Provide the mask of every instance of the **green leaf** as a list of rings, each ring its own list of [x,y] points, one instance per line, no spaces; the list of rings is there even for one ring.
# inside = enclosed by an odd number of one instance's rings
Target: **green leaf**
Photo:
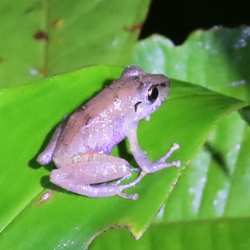
[[[249,219],[250,203],[248,198],[250,194],[250,181],[249,177],[250,169],[250,159],[249,155],[250,141],[250,128],[241,118],[239,114],[235,112],[220,120],[210,135],[209,139],[191,162],[181,173],[177,183],[167,199],[164,205],[142,237],[136,242],[125,229],[111,230],[98,237],[91,246],[91,250],[104,249],[197,249],[248,249],[249,243]],[[150,72],[160,72],[174,78],[193,82],[227,95],[249,100],[249,71],[248,66],[250,62],[249,35],[249,27],[237,29],[213,29],[207,32],[201,31],[194,32],[182,46],[175,47],[172,42],[163,37],[154,36],[138,43],[134,53],[133,64],[137,64]],[[198,126],[188,132],[184,136],[196,133],[197,127],[201,129],[204,125],[199,118],[204,113],[201,105],[196,105],[197,112],[193,122]],[[242,117],[249,123],[249,106],[239,110]],[[179,132],[173,135],[178,143]],[[192,147],[193,142],[190,137],[189,143]],[[181,109],[186,109],[187,102]],[[183,126],[189,126],[188,124],[183,122]],[[217,105],[212,102],[208,105]],[[179,119],[184,119],[180,114]],[[206,113],[207,117],[212,114]],[[193,112],[188,115],[193,116]]]
[[[145,231],[151,220],[165,201],[165,197],[168,196],[180,174],[182,168],[170,168],[151,175],[147,175],[135,188],[128,190],[128,192],[139,193],[139,199],[135,201],[114,197],[96,199],[80,196],[55,187],[49,181],[48,176],[53,166],[41,167],[35,160],[36,156],[45,146],[51,136],[52,131],[65,114],[70,113],[84,101],[92,96],[112,79],[119,77],[122,69],[101,66],[87,68],[77,71],[45,79],[39,82],[25,86],[1,91],[1,99],[0,112],[1,116],[0,125],[2,130],[1,143],[2,148],[1,179],[0,191],[1,195],[1,202],[0,209],[1,219],[0,223],[2,230],[0,244],[0,249],[50,249],[66,247],[73,249],[86,248],[91,240],[103,230],[118,225],[126,225],[137,238]],[[172,92],[167,100],[158,111],[153,114],[150,122],[141,121],[139,128],[139,141],[142,147],[148,152],[151,159],[155,160],[164,154],[174,142],[179,142],[180,150],[174,153],[169,161],[181,159],[183,168],[195,154],[198,147],[203,145],[209,133],[217,122],[231,112],[246,106],[245,102],[213,92],[198,86],[177,81],[172,81]],[[114,154],[118,155],[116,148]]]
[[[57,74],[65,72],[85,66],[95,64],[101,64],[126,66],[131,58],[131,52],[140,30],[142,22],[144,21],[149,4],[149,0],[123,0],[119,1],[113,0],[106,1],[90,0],[86,1],[82,0],[72,1],[65,0],[59,1],[53,0],[49,1],[45,0],[41,1],[28,0],[24,1],[8,0],[1,0],[0,14],[1,18],[0,23],[0,88],[16,86],[34,81],[42,78],[45,76]]]
[[[203,150],[199,151],[198,155],[194,158],[193,163],[186,168],[178,182],[178,184],[172,194],[167,201],[164,216],[166,221],[178,221],[200,219],[205,219],[245,217],[250,215],[249,211],[250,203],[246,198],[249,194],[250,184],[249,185],[250,161],[248,150],[250,146],[249,142],[250,128],[244,122],[237,113],[235,113],[222,120],[217,126],[210,137]],[[178,199],[178,204],[175,203]]]
[[[119,229],[115,230],[111,230],[98,237],[91,245],[90,250],[106,249],[111,243],[116,246],[107,249],[197,249],[216,249],[225,250],[229,249],[242,250],[248,249],[249,243],[249,224],[250,220],[249,211],[249,181],[249,168],[250,128],[244,124],[237,113],[233,113],[220,121],[213,134],[213,136],[217,135],[217,140],[213,147],[218,145],[232,150],[224,152],[222,148],[223,154],[217,149],[221,157],[227,164],[229,171],[227,172],[222,168],[218,157],[213,159],[210,152],[203,149],[199,151],[192,164],[187,166],[181,175],[174,189],[167,200],[165,204],[148,229],[140,239],[136,241],[124,230]],[[225,140],[220,140],[223,134],[227,139]],[[217,144],[219,140],[224,143]],[[230,134],[235,136],[228,136]]]
[[[191,34],[183,45],[175,47],[173,43],[168,39],[157,35],[139,42],[135,48],[132,63],[141,67],[146,71],[153,72],[163,73],[172,78],[198,84],[202,86],[207,87],[217,92],[229,95],[233,97],[250,101],[250,92],[249,88],[250,84],[249,66],[250,62],[250,27],[243,28],[228,29],[226,28],[215,28],[205,32],[201,30],[196,31]]]
[[[236,220],[224,218],[226,219],[216,221],[212,220],[206,221],[197,221],[178,223],[167,223],[153,224],[138,241],[134,240],[129,233],[128,230],[122,229],[110,230],[99,236],[93,243],[89,249],[94,250],[109,249],[124,250],[136,249],[141,250],[161,249],[176,250],[198,250],[202,249],[207,250],[229,250],[227,249],[236,250],[245,250],[249,248],[250,240],[249,236],[250,224],[249,218],[241,218]]]
[[[183,173],[178,182],[178,186],[174,190],[166,203],[166,208],[164,216],[167,221],[178,221],[196,219],[242,216],[249,216],[250,204],[245,198],[249,193],[250,188],[248,174],[250,170],[250,159],[248,151],[249,126],[244,123],[239,115],[233,114],[220,123],[209,139],[204,148],[196,157],[193,162]],[[134,62],[146,68],[143,64],[148,64],[148,67],[154,67],[156,72],[156,66],[149,66],[149,59],[151,60],[160,54],[167,59],[160,69],[164,69],[171,77],[194,82],[227,95],[233,96],[245,100],[249,100],[250,93],[249,88],[249,83],[248,66],[250,62],[250,48],[249,43],[250,31],[249,27],[231,30],[222,28],[212,30],[207,32],[197,31],[192,34],[183,46],[179,47],[173,47],[169,40],[162,37],[153,37],[138,44],[134,57]],[[249,106],[239,111],[245,120],[249,121]]]

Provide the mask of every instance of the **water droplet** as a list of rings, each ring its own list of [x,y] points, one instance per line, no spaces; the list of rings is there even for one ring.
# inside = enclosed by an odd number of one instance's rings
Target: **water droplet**
[[[36,69],[32,68],[30,69],[29,70],[30,75],[34,76],[38,75],[38,71]]]

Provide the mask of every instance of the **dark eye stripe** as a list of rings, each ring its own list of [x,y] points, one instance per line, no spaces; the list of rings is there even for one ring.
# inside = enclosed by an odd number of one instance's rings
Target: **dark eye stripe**
[[[140,103],[141,105],[141,101],[139,102],[138,102],[134,105],[135,109],[135,112],[137,112],[137,108]]]

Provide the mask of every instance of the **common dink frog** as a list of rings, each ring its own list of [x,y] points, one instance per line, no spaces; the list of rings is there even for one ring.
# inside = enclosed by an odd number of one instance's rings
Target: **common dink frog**
[[[153,173],[164,168],[174,166],[180,166],[180,161],[175,161],[165,164],[165,160],[180,146],[175,142],[167,154],[156,162],[151,162],[148,158],[146,153],[140,147],[138,143],[137,134],[138,122],[142,119],[149,120],[150,114],[160,107],[169,92],[170,84],[170,80],[166,76],[159,74],[149,74],[145,72],[140,68],[136,66],[128,66],[123,72],[120,78],[116,80],[108,87],[103,90],[86,104],[72,114],[69,118],[65,118],[57,128],[48,145],[44,151],[38,156],[37,160],[40,164],[45,165],[52,161],[56,164],[57,169],[53,170],[50,176],[51,182],[70,191],[83,195],[91,197],[104,197],[116,195],[126,198],[137,199],[138,194],[126,194],[122,191],[134,186],[148,173]],[[131,151],[140,168],[131,168],[128,162],[121,158],[110,155],[112,148],[126,137],[129,141]],[[128,184],[120,185],[123,180],[130,178],[132,171],[140,171],[139,176],[133,181]]]

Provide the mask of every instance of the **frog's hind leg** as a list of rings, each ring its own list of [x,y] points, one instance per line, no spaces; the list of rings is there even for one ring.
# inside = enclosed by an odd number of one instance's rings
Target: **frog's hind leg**
[[[49,163],[52,159],[53,154],[56,147],[57,142],[62,130],[65,125],[67,120],[67,116],[65,116],[63,120],[58,126],[55,131],[52,137],[49,142],[49,143],[43,152],[39,154],[38,158],[37,156],[37,160],[41,165],[45,165]]]
[[[131,171],[137,171],[137,169],[134,170],[129,167],[129,163],[123,159],[116,157],[104,154],[95,153],[93,154],[83,155],[77,158],[78,160],[77,162],[64,164],[60,162],[56,162],[56,164],[59,168],[52,171],[50,178],[51,182],[68,190],[79,194],[84,195],[91,197],[105,197],[109,196],[118,195],[125,198],[135,199],[139,196],[137,194],[131,195],[123,194],[122,191],[131,187],[135,186],[142,178],[144,174],[140,174],[137,179],[128,184],[124,185],[119,185],[123,180],[128,179],[131,175]],[[112,184],[104,183],[118,179],[118,181]]]
[[[43,152],[39,154],[39,156],[37,158],[37,163],[38,161],[41,165],[45,165],[49,163],[52,159],[53,153],[55,149],[57,142],[58,139],[60,135],[61,131],[61,123],[56,129],[49,143]]]
[[[63,169],[59,169],[57,170],[53,170],[53,171],[50,178],[51,182],[68,190],[72,192],[91,197],[95,198],[102,197],[107,197],[117,195],[124,198],[135,200],[138,198],[138,194],[128,194],[122,193],[122,191],[131,187],[133,187],[143,178],[146,173],[142,171],[136,180],[128,184],[119,186],[106,184],[96,185],[92,185],[72,183],[72,182],[65,179],[62,181],[58,181],[58,175],[60,175],[61,174],[54,172],[56,171],[60,171]]]

